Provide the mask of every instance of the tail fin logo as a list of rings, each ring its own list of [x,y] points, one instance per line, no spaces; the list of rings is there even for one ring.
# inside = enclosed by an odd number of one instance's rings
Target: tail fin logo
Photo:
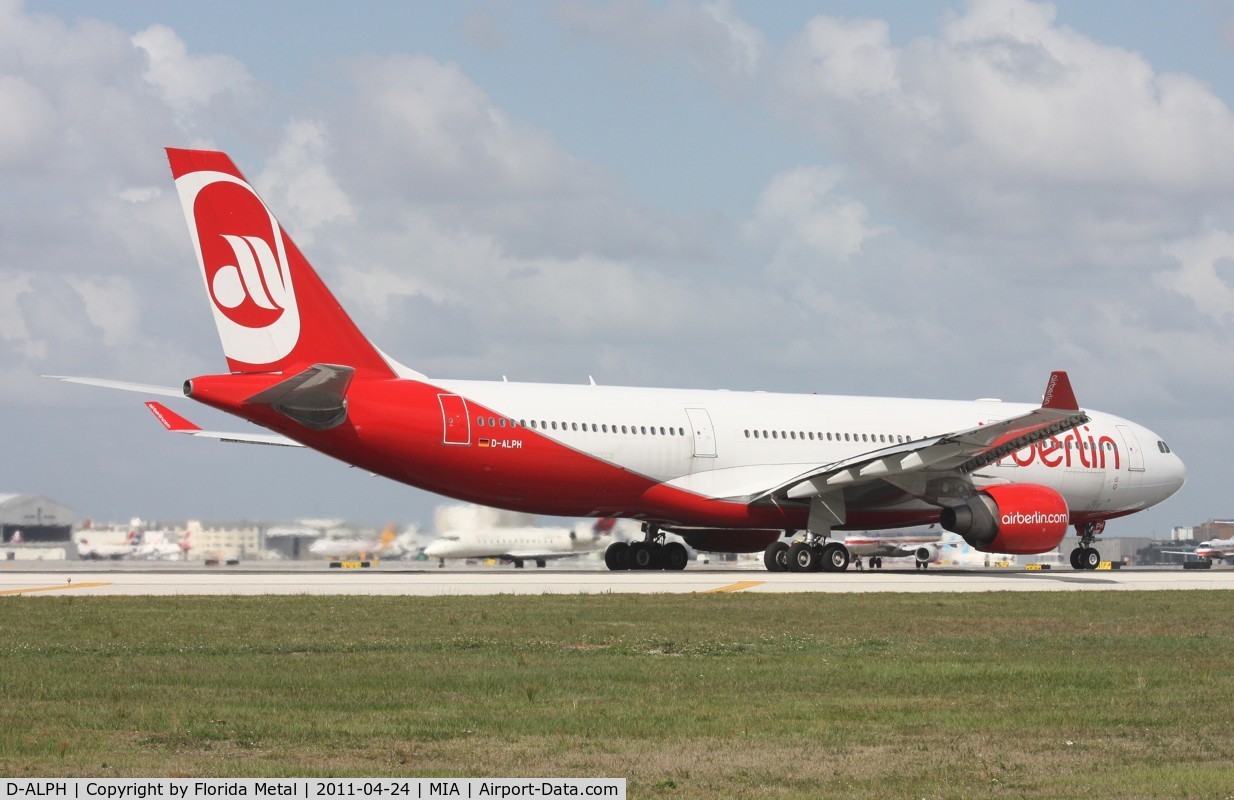
[[[248,302],[257,308],[280,313],[285,310],[286,294],[289,280],[268,242],[258,236],[243,236],[219,234],[231,248],[233,255],[231,262],[218,267],[210,281],[211,292],[215,303],[234,321],[247,327],[262,328],[270,324],[262,319],[262,312],[249,309],[247,316],[241,316],[240,310]]]
[[[236,176],[211,171],[194,171],[180,177],[176,183],[227,358],[258,366],[276,363],[290,354],[298,342],[301,325],[284,236],[281,227],[251,187]]]

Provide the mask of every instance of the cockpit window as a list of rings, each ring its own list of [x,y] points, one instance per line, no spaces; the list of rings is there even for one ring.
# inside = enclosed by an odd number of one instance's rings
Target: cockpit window
[[[1172,452],[1165,442],[1160,440],[1156,443],[1160,451],[1167,454]]]

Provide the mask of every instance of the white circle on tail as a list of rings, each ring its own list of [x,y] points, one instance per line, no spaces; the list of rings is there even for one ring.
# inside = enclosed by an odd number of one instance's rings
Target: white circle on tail
[[[250,186],[240,178],[223,172],[203,170],[181,175],[176,184],[225,354],[231,360],[259,366],[275,364],[290,354],[299,340],[301,322],[283,233],[276,219]]]

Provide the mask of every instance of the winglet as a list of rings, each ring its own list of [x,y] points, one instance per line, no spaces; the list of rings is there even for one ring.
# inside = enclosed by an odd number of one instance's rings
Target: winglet
[[[1050,377],[1043,397],[1042,408],[1073,411],[1079,408],[1066,371],[1053,371]]]
[[[145,404],[154,415],[168,431],[180,433],[195,433],[201,430],[198,426],[172,411],[162,404],[156,401],[147,401]]]

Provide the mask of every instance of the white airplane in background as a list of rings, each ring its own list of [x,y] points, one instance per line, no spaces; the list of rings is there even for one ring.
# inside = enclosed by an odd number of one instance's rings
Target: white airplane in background
[[[860,569],[860,558],[867,558],[869,569],[882,568],[882,558],[913,558],[916,569],[926,569],[932,563],[938,560],[944,548],[964,544],[950,539],[953,535],[929,525],[928,529],[918,528],[848,532],[844,538],[844,543]],[[766,549],[764,556],[765,565],[769,571],[784,571],[788,569],[787,556],[790,543],[780,541]]]
[[[314,555],[326,558],[342,560],[353,558],[364,560],[379,558],[399,558],[405,556],[413,547],[411,543],[399,535],[393,525],[389,525],[376,537],[323,537],[312,542],[309,547],[309,552]]]
[[[1107,521],[1156,505],[1177,492],[1187,478],[1184,465],[1157,434],[1127,419],[1079,407],[1065,371],[1050,374],[1041,404],[933,400],[523,383],[432,378],[394,361],[363,335],[231,160],[219,151],[168,149],[168,156],[227,363],[227,372],[190,378],[180,389],[89,378],[65,378],[76,382],[189,398],[257,424],[270,433],[178,432],[233,441],[308,447],[379,475],[470,502],[548,516],[632,518],[644,522],[642,541],[609,545],[605,560],[610,569],[646,569],[673,566],[665,534],[678,534],[695,549],[719,552],[762,552],[789,530],[798,537],[786,553],[789,569],[846,569],[853,554],[833,532],[940,524],[980,551],[1016,554],[1043,553],[1057,548],[1072,525],[1079,539],[1071,563],[1093,569],[1101,559],[1093,543]]]
[[[522,568],[525,561],[532,561],[539,567],[544,568],[548,560],[578,556],[604,548],[608,542],[614,525],[614,519],[601,519],[592,524],[577,525],[571,528],[527,527],[488,527],[447,531],[428,545],[424,551],[425,557],[439,560],[439,566],[443,566],[446,559],[494,558],[512,562],[516,568]],[[686,561],[683,557],[679,568],[684,568]]]
[[[1200,542],[1194,551],[1174,551],[1166,550],[1161,552],[1196,557],[1219,563],[1226,561],[1234,562],[1234,537],[1227,539],[1213,539]]]

